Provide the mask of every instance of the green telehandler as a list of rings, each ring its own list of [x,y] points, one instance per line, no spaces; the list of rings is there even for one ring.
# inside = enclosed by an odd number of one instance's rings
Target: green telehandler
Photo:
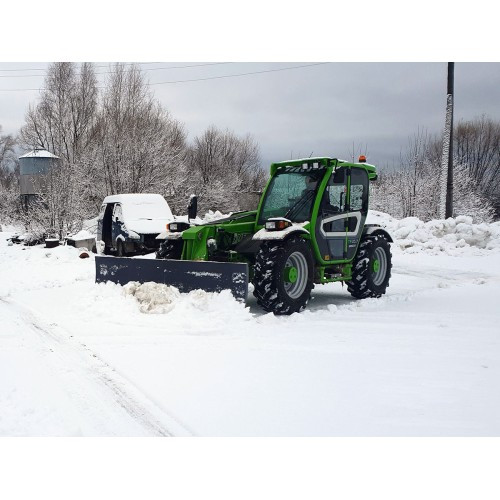
[[[262,195],[257,210],[235,213],[226,218],[197,225],[192,222],[173,221],[167,225],[167,231],[159,236],[164,239],[154,259],[96,256],[96,282],[111,281],[122,284],[132,281],[151,281],[176,286],[183,292],[198,289],[209,291],[231,290],[236,298],[246,301],[249,281],[253,284],[253,291],[258,303],[264,310],[278,314],[290,314],[303,310],[309,301],[314,285],[335,282],[346,283],[348,291],[357,299],[380,296],[386,292],[391,274],[391,255],[389,243],[393,241],[387,231],[375,224],[365,224],[369,200],[369,183],[377,178],[376,168],[361,157],[357,163],[326,157],[315,157],[271,164],[271,175]]]

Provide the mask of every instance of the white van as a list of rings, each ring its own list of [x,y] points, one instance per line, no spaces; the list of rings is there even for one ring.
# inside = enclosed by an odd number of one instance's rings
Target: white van
[[[165,230],[166,224],[174,219],[167,201],[160,194],[120,194],[105,197],[99,214],[97,232],[97,241],[96,245],[98,253],[108,255],[113,254],[119,256],[148,253],[158,250],[161,241],[155,238]]]

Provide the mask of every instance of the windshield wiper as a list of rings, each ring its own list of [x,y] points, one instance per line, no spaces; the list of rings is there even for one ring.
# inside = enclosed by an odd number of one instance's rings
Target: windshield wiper
[[[297,212],[301,209],[302,209],[305,204],[310,201],[310,199],[314,197],[315,191],[313,190],[308,190],[298,201],[290,208],[284,216],[284,218],[288,218],[288,219],[292,220],[292,214],[294,214]]]

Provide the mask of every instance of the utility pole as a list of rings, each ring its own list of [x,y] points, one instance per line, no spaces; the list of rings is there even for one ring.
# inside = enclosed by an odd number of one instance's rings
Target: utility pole
[[[449,61],[448,66],[447,89],[447,101],[445,126],[443,142],[441,168],[440,214],[440,218],[448,218],[453,216],[453,109],[454,87],[454,63]]]

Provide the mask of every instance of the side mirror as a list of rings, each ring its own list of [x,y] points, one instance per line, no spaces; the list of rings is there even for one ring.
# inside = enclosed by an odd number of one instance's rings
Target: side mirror
[[[191,195],[189,203],[187,208],[188,214],[188,220],[196,218],[197,212],[197,196],[193,195]]]

